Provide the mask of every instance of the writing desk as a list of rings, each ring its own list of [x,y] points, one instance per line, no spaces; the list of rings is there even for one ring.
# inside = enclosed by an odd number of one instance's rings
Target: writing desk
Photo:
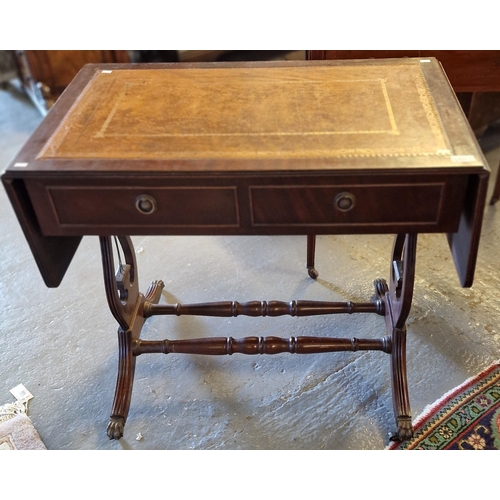
[[[413,435],[406,374],[406,321],[411,306],[415,269],[417,233],[446,233],[462,287],[472,286],[489,170],[439,62],[432,58],[395,60],[141,65],[115,64],[85,65],[1,177],[47,287],[58,287],[83,235],[99,235],[106,293],[110,310],[118,323],[119,353],[118,379],[108,431],[110,439],[121,438],[130,405],[136,357],[147,353],[242,354],[317,353],[351,350],[380,350],[390,355],[396,429],[394,439],[406,439]],[[143,295],[138,288],[138,271],[130,235],[307,235],[307,269],[313,279],[315,234],[395,233],[388,280],[375,279],[376,298],[369,302],[278,301],[216,302],[197,304],[158,304],[164,283],[156,280]],[[385,317],[385,335],[380,338],[278,337],[205,338],[193,340],[148,341],[140,338],[143,323],[152,315],[261,316],[335,314],[373,313]],[[115,268],[113,240],[124,257]]]

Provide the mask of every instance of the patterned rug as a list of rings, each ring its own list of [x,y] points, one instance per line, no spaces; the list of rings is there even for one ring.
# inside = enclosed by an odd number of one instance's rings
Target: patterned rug
[[[423,413],[414,420],[414,437],[409,441],[392,443],[385,449],[392,450],[405,450],[409,449],[428,450],[496,450],[500,449],[500,360],[487,368],[478,375],[471,378],[446,394],[439,400],[425,409]]]
[[[14,403],[10,403],[0,406],[0,451],[7,450],[46,450],[45,446],[27,414],[27,402],[17,401]]]

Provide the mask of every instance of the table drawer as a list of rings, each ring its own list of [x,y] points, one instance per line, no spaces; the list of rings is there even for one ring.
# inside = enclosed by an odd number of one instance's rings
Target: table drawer
[[[290,227],[311,226],[335,228],[363,226],[377,228],[383,233],[384,226],[397,230],[398,225],[405,226],[414,225],[416,229],[420,226],[432,231],[433,227],[442,230],[455,230],[458,223],[458,216],[465,192],[465,182],[419,182],[411,183],[326,185],[316,186],[252,186],[250,189],[252,224],[257,227]]]
[[[44,233],[49,235],[89,233],[94,234],[140,234],[177,232],[177,228],[190,228],[194,232],[199,228],[230,228],[239,226],[239,221],[236,188],[229,186],[212,187],[166,186],[75,186],[28,183],[28,188]]]

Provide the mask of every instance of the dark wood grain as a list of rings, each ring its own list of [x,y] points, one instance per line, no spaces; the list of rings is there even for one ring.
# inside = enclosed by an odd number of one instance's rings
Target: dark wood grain
[[[213,355],[227,355],[240,354],[253,355],[266,354],[270,355],[283,353],[298,354],[315,354],[332,352],[372,350],[376,351],[391,352],[391,341],[389,336],[379,339],[360,339],[356,338],[348,339],[305,336],[301,337],[280,338],[276,337],[247,337],[236,339],[231,337],[223,338],[208,338],[185,340],[175,340],[153,341],[138,340],[134,345],[134,354],[138,356],[142,354],[163,353]]]
[[[54,288],[59,286],[72,260],[83,236],[61,237],[48,237],[43,234],[38,223],[36,214],[32,206],[26,187],[22,181],[3,177],[2,181],[19,222],[44,282],[47,287]]]
[[[164,315],[174,315],[178,316],[187,315],[229,317],[245,316],[262,317],[268,316],[273,317],[287,315],[300,317],[305,316],[333,314],[376,313],[384,316],[384,305],[380,302],[336,302],[293,300],[288,302],[278,301],[254,301],[241,303],[237,301],[228,301],[212,303],[166,305],[149,305],[144,312],[145,316]]]
[[[44,234],[54,236],[89,234],[256,234],[308,234],[314,230],[319,234],[390,233],[413,230],[421,232],[453,232],[457,230],[469,177],[455,174],[416,174],[410,171],[404,174],[394,173],[366,173],[362,176],[333,172],[329,175],[302,175],[286,173],[268,173],[259,177],[238,174],[189,176],[177,175],[166,178],[157,175],[114,178],[97,175],[90,177],[74,176],[67,179],[46,176],[26,179],[25,183],[38,215],[38,220]],[[146,214],[137,209],[136,200],[144,195],[152,197],[156,202],[155,212]],[[337,204],[341,196],[351,196],[354,202],[346,211]]]

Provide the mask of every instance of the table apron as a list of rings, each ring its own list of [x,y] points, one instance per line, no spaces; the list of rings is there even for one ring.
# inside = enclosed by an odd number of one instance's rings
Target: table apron
[[[253,235],[318,234],[357,234],[427,232],[441,232],[452,233],[457,230],[461,211],[469,179],[469,175],[407,175],[393,176],[373,174],[359,177],[331,176],[315,177],[222,178],[194,179],[138,178],[133,180],[97,178],[64,180],[59,178],[24,179],[43,234],[47,236],[107,235],[116,234],[143,235]]]

